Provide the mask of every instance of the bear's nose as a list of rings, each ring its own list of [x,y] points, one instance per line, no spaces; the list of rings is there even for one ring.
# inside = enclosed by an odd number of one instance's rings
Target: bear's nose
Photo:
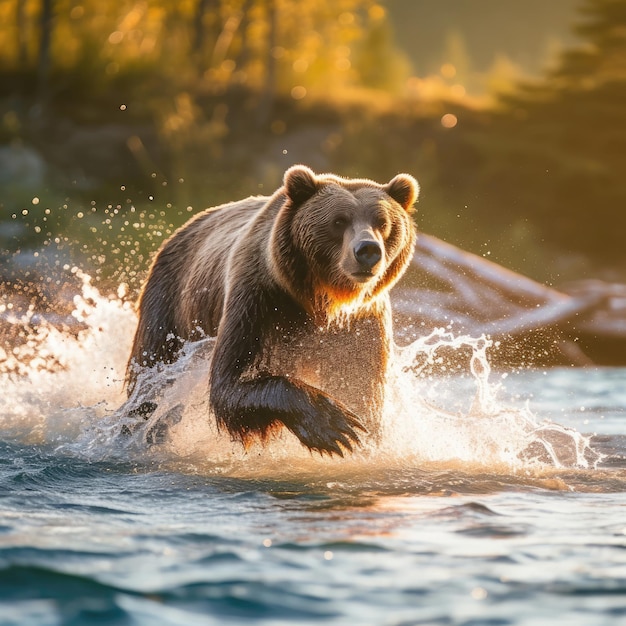
[[[365,240],[358,243],[354,249],[354,255],[360,266],[370,271],[382,258],[382,252],[378,242]]]

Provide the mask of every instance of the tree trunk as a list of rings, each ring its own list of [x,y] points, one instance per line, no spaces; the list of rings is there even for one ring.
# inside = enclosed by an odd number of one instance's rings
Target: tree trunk
[[[265,82],[262,90],[257,115],[257,122],[259,126],[265,125],[268,121],[271,113],[276,93],[276,52],[278,24],[278,13],[277,0],[267,0],[266,5],[267,9],[268,33]]]
[[[18,69],[22,71],[27,67],[28,61],[28,48],[27,44],[28,40],[27,29],[27,23],[25,9],[26,0],[16,0],[16,12],[15,16],[16,20],[16,39],[17,59]]]
[[[253,0],[244,0],[241,11],[242,11],[242,17],[240,26],[241,42],[239,53],[236,60],[237,66],[238,68],[243,70],[247,65],[250,58],[250,52],[248,34],[249,17],[253,2]]]
[[[193,34],[191,50],[191,54],[196,63],[199,73],[203,74],[209,64],[210,55],[207,51],[209,47],[207,40],[216,38],[211,36],[211,34],[215,35],[215,28],[208,28],[206,23],[208,14],[213,13],[214,22],[219,22],[220,6],[220,0],[198,0],[194,14],[193,25]]]
[[[53,25],[53,18],[54,0],[42,0],[41,6],[40,23],[39,29],[40,33],[38,57],[38,87],[40,102],[45,103],[49,96],[49,79],[51,63],[51,44]]]

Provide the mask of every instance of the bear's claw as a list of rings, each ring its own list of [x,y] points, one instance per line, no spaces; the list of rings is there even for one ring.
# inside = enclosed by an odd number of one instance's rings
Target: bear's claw
[[[333,400],[320,394],[312,403],[316,410],[312,412],[299,413],[290,423],[285,424],[309,450],[331,455],[336,454],[343,457],[344,451],[353,452],[354,447],[362,445],[356,430],[368,432],[356,415]]]

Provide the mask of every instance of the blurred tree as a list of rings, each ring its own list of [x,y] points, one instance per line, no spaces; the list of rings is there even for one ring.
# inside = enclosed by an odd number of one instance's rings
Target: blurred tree
[[[15,14],[16,32],[17,65],[19,69],[26,68],[28,59],[27,32],[26,7],[26,0],[16,0],[16,10]]]
[[[53,26],[53,0],[41,0],[39,31],[38,70],[38,86],[40,99],[45,100],[48,96],[48,86],[51,63],[51,42]]]
[[[585,0],[580,9],[580,14],[585,19],[574,28],[575,32],[588,41],[588,45],[564,53],[561,62],[552,75],[560,88],[571,87],[588,89],[603,83],[626,79],[626,3],[622,0]]]
[[[626,169],[626,0],[584,0],[580,8],[581,21],[575,30],[586,41],[580,47],[564,52],[558,64],[539,82],[523,84],[517,91],[501,96],[502,114],[491,118],[492,124],[488,130],[473,137],[474,146],[482,157],[473,163],[474,174],[465,191],[481,200],[474,206],[496,223],[511,224],[527,219],[536,226],[542,238],[560,250],[584,254],[601,262],[613,264],[626,262],[624,235],[626,231],[626,187],[624,176]]]
[[[364,26],[364,35],[360,37],[357,46],[354,68],[359,84],[371,88],[396,93],[400,92],[404,86],[410,74],[410,64],[406,58],[396,46],[392,29],[387,17],[385,9],[380,5],[369,6],[367,20]]]
[[[397,91],[408,76],[408,62],[396,48],[384,7],[374,0],[163,0],[113,0],[105,3],[94,0],[8,0],[0,7],[0,71],[35,71],[41,87],[51,76],[55,76],[55,91],[60,98],[75,89],[107,91],[109,81],[117,85],[127,77],[158,76],[161,81],[161,93],[208,88],[213,92],[226,89],[234,83],[260,92],[262,102],[268,101],[268,94],[294,95],[297,99],[316,92],[326,97],[354,87]]]
[[[483,80],[488,92],[497,97],[506,93],[511,93],[515,92],[524,75],[520,66],[515,64],[510,58],[505,55],[497,55],[492,65],[489,70],[485,75]]]
[[[268,120],[274,99],[276,95],[276,76],[277,54],[278,18],[279,20],[277,0],[265,0],[266,18],[268,31],[267,40],[265,70],[265,78],[257,111],[257,123],[261,125],[265,124]]]
[[[242,18],[240,26],[241,40],[239,53],[236,61],[238,66],[245,67],[249,60],[251,52],[249,46],[249,33],[250,15],[253,3],[253,0],[244,0],[241,11],[242,13]]]
[[[207,23],[209,12],[214,16],[219,12],[219,0],[198,0],[194,11],[193,22],[194,32],[192,42],[191,51],[194,56],[201,56],[206,46],[206,41],[208,33]]]
[[[460,32],[453,30],[447,34],[445,44],[445,49],[441,72],[444,78],[451,79],[466,85],[470,82],[470,76],[472,69],[472,64],[469,52],[464,37]]]

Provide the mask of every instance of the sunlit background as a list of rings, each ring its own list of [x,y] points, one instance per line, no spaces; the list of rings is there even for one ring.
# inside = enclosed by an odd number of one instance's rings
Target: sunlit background
[[[5,0],[0,9],[0,279],[11,282],[19,275],[55,282],[55,272],[77,262],[96,279],[110,278],[136,289],[155,247],[194,212],[223,201],[275,190],[287,165],[301,161],[318,170],[385,181],[401,170],[415,175],[423,186],[418,218],[419,228],[549,284],[590,276],[622,281],[626,276],[626,184],[626,0],[472,0],[187,0],[183,1]]]
[[[0,0],[0,623],[12,626],[82,625],[187,626],[329,624],[389,625],[624,626],[626,613],[626,368],[590,366],[592,362],[626,366],[626,0]],[[386,181],[402,170],[416,176],[422,187],[417,218],[422,234],[411,269],[394,292],[394,326],[402,341],[390,361],[381,440],[340,459],[311,455],[286,429],[246,450],[217,429],[208,405],[210,339],[187,343],[176,362],[144,371],[159,404],[147,423],[125,403],[124,372],[137,320],[132,304],[154,251],[175,228],[209,205],[275,191],[286,168],[297,161],[322,171]],[[492,266],[489,259],[557,289]]]

